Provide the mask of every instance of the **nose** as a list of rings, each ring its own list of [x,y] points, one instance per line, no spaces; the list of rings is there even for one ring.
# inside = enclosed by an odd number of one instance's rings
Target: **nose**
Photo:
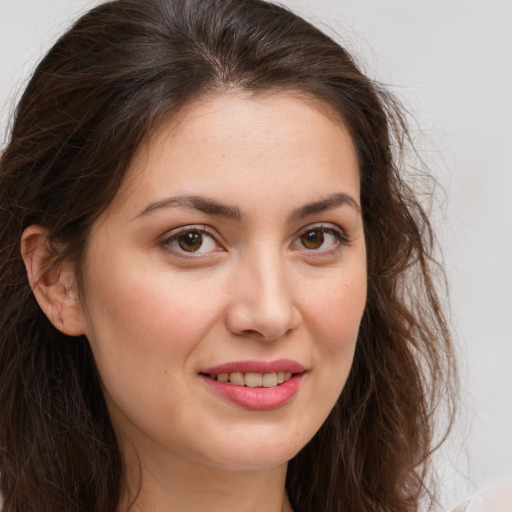
[[[267,257],[246,259],[237,273],[232,290],[230,305],[227,312],[226,322],[229,330],[235,334],[255,337],[265,340],[274,341],[297,329],[301,322],[301,315],[293,299],[293,293],[289,271],[279,257]]]

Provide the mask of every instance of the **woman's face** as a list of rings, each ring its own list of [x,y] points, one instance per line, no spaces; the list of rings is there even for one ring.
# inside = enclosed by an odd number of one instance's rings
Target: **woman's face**
[[[163,123],[134,158],[122,189],[92,231],[83,273],[84,328],[100,373],[113,423],[123,446],[135,446],[141,457],[174,458],[177,462],[236,469],[277,467],[293,457],[319,429],[337,400],[350,369],[366,295],[366,264],[357,162],[354,147],[345,128],[302,99],[287,93],[247,98],[233,93],[206,98]]]

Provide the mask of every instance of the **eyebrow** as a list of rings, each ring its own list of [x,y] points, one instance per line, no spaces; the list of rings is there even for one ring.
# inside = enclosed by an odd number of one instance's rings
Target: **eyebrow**
[[[150,204],[143,209],[135,218],[141,217],[159,209],[178,206],[197,210],[208,214],[221,216],[238,221],[243,217],[239,208],[235,206],[230,206],[202,196],[192,195],[184,195],[182,196],[175,196],[159,201]]]
[[[351,196],[345,193],[335,193],[323,199],[315,202],[308,203],[298,208],[291,213],[290,219],[300,219],[308,216],[317,213],[347,205],[355,209],[357,213],[361,213],[361,208],[357,201]]]
[[[135,218],[141,217],[160,209],[171,207],[183,207],[197,210],[207,214],[222,216],[235,221],[240,221],[242,217],[242,213],[238,207],[221,203],[217,201],[203,196],[193,195],[184,195],[180,196],[175,196],[159,201],[150,204],[143,209]],[[360,213],[361,209],[356,200],[351,196],[345,193],[335,193],[321,200],[308,203],[292,211],[289,217],[292,220],[304,218],[310,215],[342,206],[347,205],[351,207]]]

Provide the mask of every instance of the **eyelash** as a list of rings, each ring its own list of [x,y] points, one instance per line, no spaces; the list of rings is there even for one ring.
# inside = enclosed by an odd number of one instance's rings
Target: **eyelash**
[[[309,233],[320,232],[324,238],[326,234],[334,237],[336,244],[332,247],[325,249],[309,249],[306,247],[302,246],[302,248],[312,255],[318,256],[331,254],[349,243],[349,239],[340,228],[330,225],[321,224],[317,225],[310,225],[298,233],[291,245],[292,245]]]
[[[191,251],[187,251],[181,247],[173,247],[173,244],[180,244],[180,237],[183,237],[188,234],[196,234],[204,238],[205,234],[217,248],[217,249],[222,246],[218,243],[215,235],[209,232],[206,226],[196,226],[192,225],[177,229],[167,233],[161,241],[159,245],[167,251],[181,256],[190,258],[195,257],[207,256],[214,252],[218,252],[214,250],[206,252]],[[199,248],[202,248],[203,244],[203,240],[201,240],[201,244]]]
[[[222,246],[217,241],[218,236],[213,234],[206,226],[196,226],[192,225],[176,229],[166,234],[159,244],[165,250],[173,253],[185,258],[195,258],[206,257],[215,252],[223,252]],[[310,255],[318,256],[331,254],[348,244],[350,240],[346,236],[340,228],[329,225],[320,224],[307,226],[296,235],[290,245],[293,250],[304,250]],[[309,249],[302,244],[302,247],[294,248],[294,244],[300,241],[302,236],[319,231],[322,235],[322,246],[325,241],[325,234],[334,237],[336,243],[333,246],[326,249]],[[211,240],[211,243],[216,247],[211,250],[203,251],[196,250],[188,251],[181,246],[180,242],[180,238],[188,234],[192,234],[201,236],[199,249],[202,249],[204,244],[204,235]],[[195,239],[191,238],[189,241],[193,243]]]

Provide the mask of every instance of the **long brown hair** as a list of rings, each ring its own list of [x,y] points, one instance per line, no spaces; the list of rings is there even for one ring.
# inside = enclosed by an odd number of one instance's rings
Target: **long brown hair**
[[[29,287],[19,248],[21,234],[28,225],[40,223],[65,250],[55,258],[72,258],[79,270],[92,225],[114,197],[135,151],[164,117],[206,94],[233,88],[255,94],[282,88],[312,95],[331,107],[348,127],[357,151],[361,178],[361,198],[368,258],[368,297],[350,377],[331,415],[310,443],[289,464],[286,486],[293,506],[299,512],[414,511],[425,492],[429,457],[434,443],[434,413],[443,399],[450,398],[454,371],[451,342],[433,280],[438,271],[433,259],[434,239],[427,215],[399,172],[401,151],[408,138],[404,118],[390,95],[359,71],[345,50],[317,29],[285,8],[259,0],[116,0],[102,4],[83,16],[54,46],[38,66],[15,112],[10,138],[0,160],[0,486],[5,512],[57,511],[110,512],[117,509],[124,485],[124,468],[87,339],[67,337],[53,327],[38,306]]]

